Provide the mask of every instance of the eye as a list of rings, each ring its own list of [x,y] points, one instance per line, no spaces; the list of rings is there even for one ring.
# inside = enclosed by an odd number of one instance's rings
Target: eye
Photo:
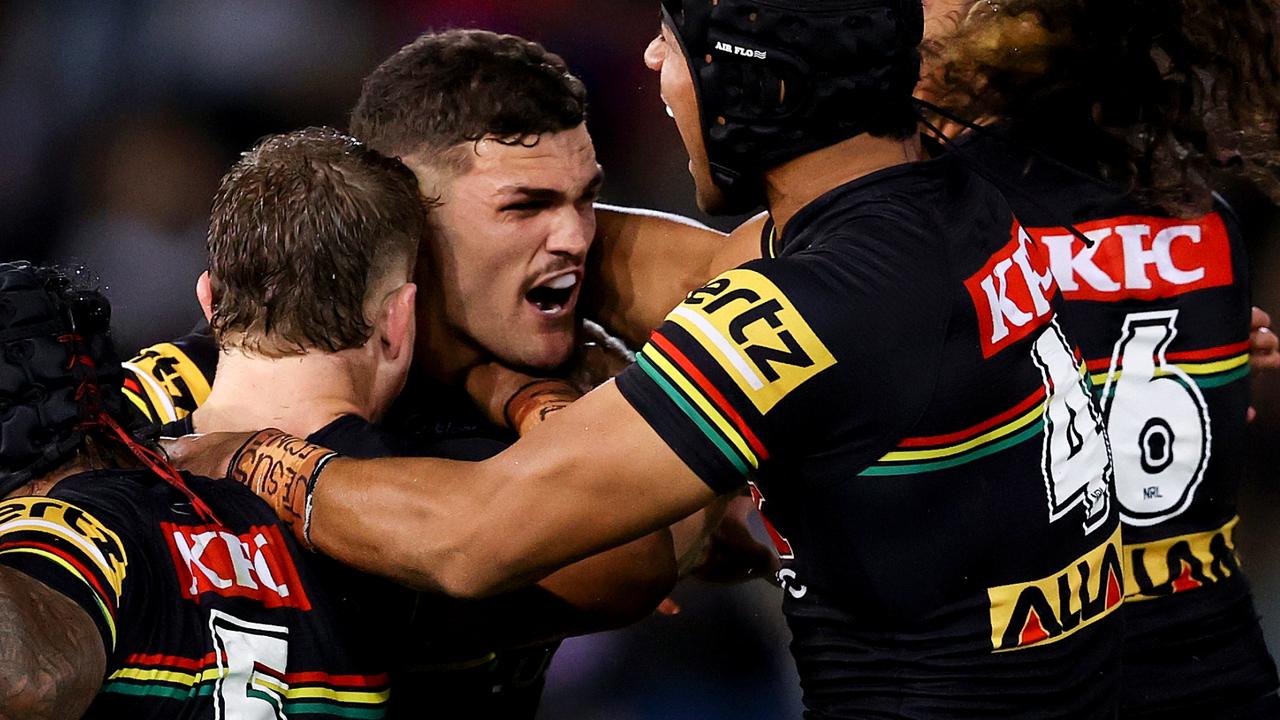
[[[498,209],[502,212],[535,213],[544,210],[550,207],[550,202],[545,200],[529,200],[505,204]]]

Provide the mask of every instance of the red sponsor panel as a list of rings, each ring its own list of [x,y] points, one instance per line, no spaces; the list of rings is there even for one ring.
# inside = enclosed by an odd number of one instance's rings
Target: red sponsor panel
[[[1219,214],[1211,213],[1196,219],[1176,219],[1140,216],[1125,216],[1079,224],[1075,228],[1094,242],[1091,247],[1063,228],[1030,228],[1026,231],[1047,256],[1062,293],[1068,299],[1111,301],[1126,299],[1155,300],[1206,288],[1230,285],[1233,281],[1231,249],[1227,230]]]
[[[975,307],[984,357],[990,357],[1025,338],[1046,324],[1053,316],[1052,300],[1057,291],[1047,256],[1040,245],[1033,242],[1021,226],[1015,222],[1010,242],[992,255],[984,266],[964,282]]]
[[[212,593],[227,597],[239,597],[257,600],[268,608],[290,607],[305,611],[311,608],[293,559],[278,526],[252,526],[247,533],[234,534],[224,527],[213,525],[186,526],[169,523],[160,523],[177,570],[183,597],[199,602],[201,595]]]

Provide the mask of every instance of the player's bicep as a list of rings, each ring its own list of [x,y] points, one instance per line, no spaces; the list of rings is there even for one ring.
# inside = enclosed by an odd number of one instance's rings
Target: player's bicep
[[[95,697],[105,674],[106,653],[94,622],[82,607],[55,590],[12,568],[0,567],[0,718],[22,718],[28,720],[78,719]]]
[[[709,271],[728,240],[724,234],[683,217],[652,211],[597,205],[597,235],[589,260],[589,277],[585,286],[582,310],[634,345],[642,344],[649,331],[660,323],[668,310],[680,302],[685,293],[701,284],[714,273]]]
[[[126,591],[129,556],[119,535],[84,508],[56,497],[18,497],[0,501],[0,565],[35,579],[80,607],[92,621],[101,639],[100,644],[109,651],[114,651],[119,633],[120,617]]]
[[[814,253],[814,257],[756,262],[723,274],[689,295],[671,314],[639,354],[637,365],[618,379],[623,394],[684,460],[717,489],[727,490],[777,456],[797,457],[826,444],[833,433],[856,435],[869,453],[882,435],[892,434],[926,395],[934,373],[946,315],[943,301],[933,298],[904,298],[899,288],[912,285],[904,278],[886,278],[878,267],[862,268]]]

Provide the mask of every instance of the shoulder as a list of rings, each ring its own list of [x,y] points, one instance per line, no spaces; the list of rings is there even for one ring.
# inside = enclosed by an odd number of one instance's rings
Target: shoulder
[[[308,436],[308,441],[348,456],[360,458],[372,458],[392,456],[402,454],[399,444],[393,436],[361,417],[348,414],[340,417]]]

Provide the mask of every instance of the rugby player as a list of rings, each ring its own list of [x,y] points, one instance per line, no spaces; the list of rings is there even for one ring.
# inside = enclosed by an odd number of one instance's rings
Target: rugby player
[[[497,453],[511,441],[512,432],[486,422],[461,388],[465,369],[495,356],[519,365],[551,368],[564,363],[577,344],[575,309],[583,262],[595,228],[591,207],[602,178],[584,122],[585,90],[559,58],[533,42],[483,31],[459,30],[425,35],[390,58],[368,77],[352,118],[352,129],[372,147],[403,158],[417,174],[421,194],[434,204],[417,279],[416,369],[400,402],[384,420],[402,452],[477,461]],[[361,422],[329,412],[366,383],[353,383],[332,362],[330,344],[294,343],[285,358],[242,352],[236,339],[219,330],[220,305],[230,302],[261,309],[284,286],[298,296],[288,312],[322,338],[352,319],[352,309],[333,312],[333,288],[363,288],[360,273],[346,267],[356,259],[329,258],[324,283],[293,282],[290,267],[307,265],[306,237],[281,256],[264,237],[246,236],[241,227],[277,228],[279,237],[292,238],[285,217],[268,223],[240,221],[210,235],[211,275],[201,279],[198,291],[214,329],[146,349],[132,362],[127,394],[151,418],[184,423],[169,432],[234,430],[286,423],[298,434],[358,456],[391,454],[389,441]],[[395,706],[426,707],[447,716],[533,717],[539,701],[545,672],[560,637],[616,627],[641,619],[658,604],[675,580],[671,539],[666,530],[576,564],[521,593],[477,606],[423,596],[401,667],[415,668],[412,679],[396,682]],[[210,299],[224,277],[238,277],[234,293],[222,293],[222,304]],[[681,548],[692,546],[699,519],[683,529]],[[255,326],[236,329],[258,342],[266,330]],[[261,387],[296,388],[264,396]],[[301,388],[322,389],[322,403]],[[376,419],[366,409],[356,414],[365,421]]]
[[[1273,173],[1280,151],[1275,123],[1280,114],[1280,56],[1273,41],[1280,28],[1280,6],[1273,2],[1214,3],[1191,0],[1154,9],[1129,0],[1013,1],[926,0],[931,50],[922,93],[951,111],[956,151],[1017,192],[1009,195],[1032,240],[1045,251],[1066,301],[1062,324],[1084,354],[1109,432],[1129,576],[1126,584],[1123,717],[1280,718],[1277,677],[1235,549],[1236,500],[1245,469],[1251,317],[1246,246],[1237,217],[1210,187],[1232,177],[1256,180],[1280,200],[1280,185]],[[1274,350],[1274,336],[1261,332],[1253,346],[1263,365]],[[1083,233],[1088,242],[1063,228],[1069,223]],[[989,128],[964,128],[966,117]],[[1255,309],[1254,325],[1268,320]]]
[[[787,551],[785,609],[810,714],[814,717],[1107,717],[1117,700],[1122,569],[1106,439],[1071,351],[1055,319],[1059,297],[1046,264],[996,190],[949,157],[921,163],[911,94],[918,78],[922,14],[917,2],[741,2],[734,0],[667,0],[661,35],[646,53],[688,149],[700,205],[715,212],[766,203],[778,235],[775,257],[746,263],[694,291],[652,338],[638,365],[557,413],[493,459],[472,466],[435,459],[328,460],[321,473],[278,452],[279,442],[298,442],[276,432],[186,441],[186,462],[216,468],[233,456],[234,474],[276,505],[283,518],[309,512],[311,523],[292,523],[304,541],[348,564],[461,596],[482,595],[527,582],[570,560],[663,526],[752,478]],[[494,417],[532,411],[538,399],[525,389],[490,397]],[[253,468],[264,462],[287,464],[295,473],[289,483],[269,483]],[[1006,312],[1010,296],[1030,310],[1012,321]]]
[[[21,263],[0,264],[0,378],[2,454],[0,463],[0,635],[0,717],[36,720],[83,718],[194,719],[300,716],[323,718],[385,717],[388,699],[386,659],[371,650],[364,618],[353,617],[339,597],[327,591],[311,560],[264,502],[231,484],[180,474],[122,426],[121,370],[107,331],[111,307],[98,292],[78,286],[83,279]],[[346,160],[347,168],[364,173],[374,189],[400,182],[412,209],[418,202],[411,184],[365,155]]]

